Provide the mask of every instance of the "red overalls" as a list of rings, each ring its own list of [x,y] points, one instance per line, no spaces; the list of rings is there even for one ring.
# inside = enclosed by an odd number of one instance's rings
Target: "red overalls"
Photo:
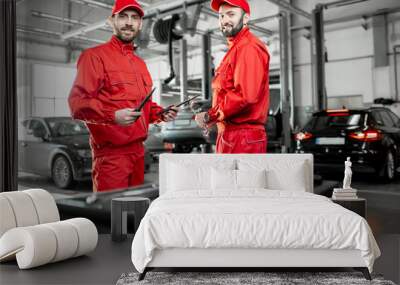
[[[94,191],[102,191],[109,190],[142,184],[144,180],[144,149],[143,142],[147,137],[149,123],[161,120],[157,113],[163,108],[152,102],[147,103],[143,109],[142,114],[136,122],[128,126],[120,126],[115,123],[115,111],[120,109],[137,107],[140,103],[151,90],[152,86],[152,80],[144,61],[135,54],[132,44],[125,44],[113,35],[109,42],[86,50],[82,53],[78,61],[77,75],[69,97],[69,104],[73,118],[85,121],[90,131],[90,141],[93,157],[92,175]]]
[[[229,50],[225,56],[217,70],[212,83],[213,93],[213,102],[212,107],[208,112],[211,124],[217,122],[218,134],[216,148],[217,153],[266,153],[267,139],[264,126],[266,121],[269,107],[269,54],[264,44],[257,38],[245,27],[233,38],[229,39]]]

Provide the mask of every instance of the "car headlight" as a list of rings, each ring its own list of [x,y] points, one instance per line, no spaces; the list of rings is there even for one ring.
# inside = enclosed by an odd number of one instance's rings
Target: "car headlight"
[[[79,149],[81,150],[77,150],[79,156],[83,158],[90,158],[92,157],[91,150],[89,149]]]

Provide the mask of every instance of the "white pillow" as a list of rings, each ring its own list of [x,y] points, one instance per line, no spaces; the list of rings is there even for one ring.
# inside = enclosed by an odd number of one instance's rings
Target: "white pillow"
[[[195,162],[186,159],[178,162],[172,162],[168,163],[167,191],[172,191],[203,190],[211,190],[212,186],[211,179],[211,169],[219,169],[222,171],[228,170],[232,170],[235,168],[236,162],[232,160],[220,160],[213,162],[213,165],[204,165],[199,162]]]
[[[172,191],[183,191],[199,189],[209,189],[211,185],[209,175],[210,168],[202,167],[195,165],[189,165],[173,163],[169,163],[169,175],[168,179],[169,189]]]
[[[214,190],[231,190],[229,191],[236,190],[237,181],[236,183],[236,170],[226,169],[219,169],[212,167],[211,170],[211,189]]]
[[[280,190],[297,191],[301,191],[305,192],[306,190],[307,180],[305,168],[305,163],[304,162],[300,163],[294,163],[284,168],[272,168],[267,170],[267,189]]]
[[[266,173],[267,189],[274,190],[304,191],[310,187],[309,171],[307,161],[291,160],[293,159],[287,158],[264,159],[261,157],[257,158],[247,159],[238,159],[238,166],[239,170],[258,171],[261,169],[266,169]]]
[[[243,188],[267,188],[267,173],[266,169],[261,169],[263,170],[236,170],[237,182],[237,187],[238,189]]]

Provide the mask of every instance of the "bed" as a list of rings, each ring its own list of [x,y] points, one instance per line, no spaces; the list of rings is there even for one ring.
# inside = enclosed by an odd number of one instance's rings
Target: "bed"
[[[143,279],[147,271],[161,267],[225,267],[247,268],[262,267],[351,267],[361,270],[366,278],[370,280],[374,261],[381,254],[366,220],[360,216],[334,203],[330,199],[313,193],[313,157],[309,154],[236,154],[229,155],[207,154],[161,154],[159,167],[160,195],[152,204],[141,222],[132,244],[132,262],[140,274],[139,279]]]

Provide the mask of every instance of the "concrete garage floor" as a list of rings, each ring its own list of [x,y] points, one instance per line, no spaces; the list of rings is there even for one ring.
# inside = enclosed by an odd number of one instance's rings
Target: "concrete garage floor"
[[[0,265],[0,284],[114,284],[121,273],[133,270],[130,258],[130,241],[122,243],[111,243],[106,235],[101,235],[99,246],[95,252],[88,257],[84,257],[28,271],[19,271],[15,264]],[[394,182],[388,184],[380,182],[372,175],[354,173],[352,186],[359,190],[359,196],[367,199],[367,217],[383,255],[376,261],[374,272],[383,274],[385,278],[400,284],[400,177]],[[78,183],[72,190],[58,190],[49,179],[32,175],[21,173],[19,181],[21,189],[30,188],[43,188],[53,193],[56,198],[70,197],[76,194],[84,192],[91,192],[91,182]],[[154,163],[149,172],[145,176],[145,180],[150,183],[158,181],[158,164]],[[343,175],[339,173],[335,174],[323,175],[324,178],[341,182]],[[108,232],[103,227],[100,232]]]

